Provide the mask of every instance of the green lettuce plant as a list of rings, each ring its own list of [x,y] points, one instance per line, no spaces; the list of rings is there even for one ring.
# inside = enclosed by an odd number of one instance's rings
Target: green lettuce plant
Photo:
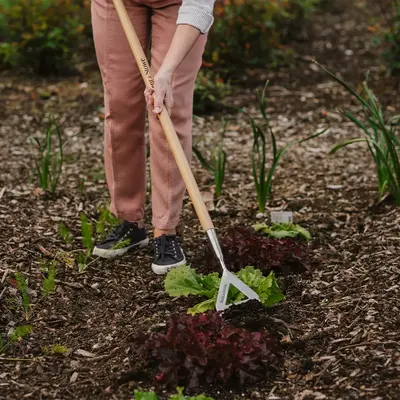
[[[263,234],[268,237],[280,239],[283,238],[293,238],[298,237],[306,240],[307,241],[311,240],[311,236],[309,232],[304,228],[297,224],[283,223],[273,224],[271,227],[264,223],[259,223],[261,224],[256,224],[252,226],[255,231]]]
[[[184,389],[182,387],[178,387],[177,390],[177,394],[169,396],[169,400],[214,400],[214,399],[203,394],[194,396],[185,396],[183,393]],[[135,400],[158,400],[158,398],[155,392],[146,392],[136,391],[136,389],[134,393],[135,397]]]
[[[191,295],[204,297],[208,298],[188,310],[188,313],[192,315],[215,309],[216,300],[221,280],[217,272],[206,275],[198,274],[194,269],[185,265],[174,269],[169,272],[166,277],[164,286],[167,293],[172,297],[187,296]],[[266,277],[258,270],[251,266],[248,266],[235,274],[259,295],[260,302],[265,306],[270,306],[283,300],[284,296],[278,286],[274,273],[272,272]],[[228,304],[235,303],[245,299],[245,295],[236,288],[231,286],[228,296]]]

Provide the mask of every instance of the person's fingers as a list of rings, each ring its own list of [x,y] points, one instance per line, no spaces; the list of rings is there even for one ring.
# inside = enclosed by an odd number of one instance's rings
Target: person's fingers
[[[154,106],[153,105],[153,97],[154,91],[151,87],[147,87],[144,92],[145,100],[148,107]]]
[[[169,114],[171,115],[171,111],[174,104],[173,95],[172,97],[172,92],[171,92],[167,94],[165,98],[165,105],[167,109]]]
[[[161,113],[165,97],[165,89],[163,88],[157,89],[157,87],[156,86],[155,95],[155,104],[153,112],[157,114]]]

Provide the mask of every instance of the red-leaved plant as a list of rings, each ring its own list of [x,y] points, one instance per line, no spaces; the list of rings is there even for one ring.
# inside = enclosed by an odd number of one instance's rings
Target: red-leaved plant
[[[275,337],[264,329],[258,332],[251,332],[243,328],[237,328],[225,323],[220,313],[210,311],[203,314],[192,316],[185,314],[171,315],[167,333],[154,333],[144,346],[145,351],[150,351],[150,358],[159,363],[156,378],[158,384],[174,387],[179,384],[191,388],[210,383],[222,384],[236,383],[243,384],[264,379],[278,370],[282,361],[282,356],[279,344]]]
[[[233,227],[228,229],[221,242],[221,247],[223,251],[226,262],[232,270],[238,271],[244,267],[250,265],[265,272],[272,270],[283,273],[305,272],[308,268],[308,251],[307,244],[303,241],[293,238],[289,238],[279,239],[266,237],[258,233],[253,228],[239,227]]]

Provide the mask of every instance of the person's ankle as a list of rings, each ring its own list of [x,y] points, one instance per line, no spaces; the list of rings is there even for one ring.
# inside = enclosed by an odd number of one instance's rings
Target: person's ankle
[[[159,236],[166,235],[176,235],[176,229],[166,229],[166,230],[154,228],[154,238],[161,237]]]

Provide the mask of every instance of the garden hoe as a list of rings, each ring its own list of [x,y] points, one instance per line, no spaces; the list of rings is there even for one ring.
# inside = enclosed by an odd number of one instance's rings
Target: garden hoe
[[[229,307],[227,303],[228,292],[231,285],[235,286],[239,290],[248,298],[235,304],[243,303],[251,299],[259,300],[257,293],[250,288],[235,275],[228,270],[225,264],[221,248],[219,244],[214,226],[201,195],[198,187],[171,120],[168,112],[164,106],[159,116],[158,116],[172,152],[193,204],[203,229],[205,230],[215,253],[220,262],[223,272],[218,294],[218,298],[216,304],[216,308],[219,312]],[[134,56],[144,80],[147,85],[154,87],[154,82],[148,62],[122,0],[113,0],[113,2]]]

